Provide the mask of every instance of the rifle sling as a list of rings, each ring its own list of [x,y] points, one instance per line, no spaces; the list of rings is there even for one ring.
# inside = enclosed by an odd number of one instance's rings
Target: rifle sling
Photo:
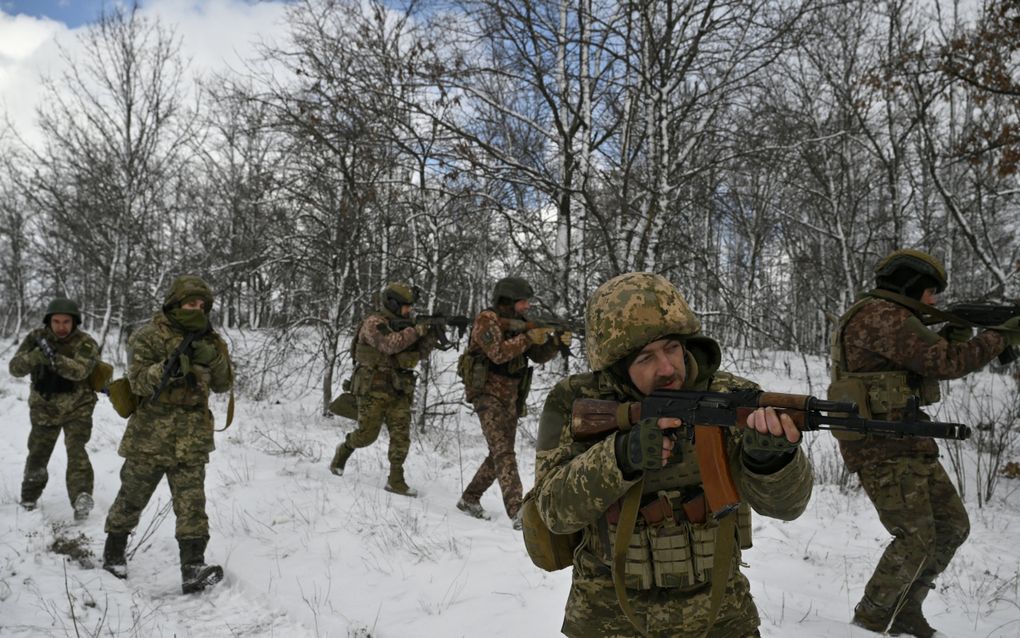
[[[710,607],[707,622],[705,636],[707,636],[715,622],[725,594],[734,548],[736,533],[737,510],[734,508],[723,516],[719,521],[714,552],[712,574],[712,583],[710,593]]]
[[[636,524],[644,482],[643,478],[628,489],[624,496],[619,520],[614,539],[613,552],[612,577],[619,604],[626,617],[642,636],[648,636],[647,631],[637,618],[635,613],[627,597],[625,579],[625,565],[627,550]]]
[[[229,428],[232,423],[234,417],[235,403],[235,397],[233,388],[231,388],[227,409],[226,420],[225,424],[222,429],[215,430],[218,432],[222,432]]]

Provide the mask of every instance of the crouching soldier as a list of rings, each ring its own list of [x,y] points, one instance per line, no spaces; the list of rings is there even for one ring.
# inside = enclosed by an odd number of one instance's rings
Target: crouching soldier
[[[77,304],[69,299],[59,298],[49,302],[42,325],[28,334],[9,364],[9,373],[15,377],[32,376],[29,401],[31,426],[28,442],[29,452],[21,488],[21,505],[28,510],[33,510],[48,481],[47,466],[59,436],[62,431],[67,454],[66,487],[76,521],[87,518],[93,506],[93,491],[94,473],[85,447],[92,434],[92,416],[97,396],[88,380],[99,362],[100,350],[95,340],[80,328],[81,316]]]
[[[125,460],[120,473],[121,487],[107,517],[103,568],[122,579],[127,576],[125,551],[128,538],[160,481],[165,475],[171,494],[176,521],[175,535],[179,545],[183,593],[197,592],[222,580],[222,567],[206,564],[204,556],[209,537],[204,480],[210,452],[214,449],[214,425],[208,402],[210,392],[224,393],[232,388],[234,376],[226,344],[210,325],[208,315],[213,305],[212,291],[198,276],[181,276],[174,281],[160,310],[149,323],[134,333],[129,342],[129,363],[127,378],[138,404],[127,425],[118,452]]]
[[[338,445],[329,467],[333,474],[342,476],[347,462],[356,449],[371,445],[378,437],[384,422],[387,426],[389,437],[388,459],[390,466],[386,490],[403,496],[417,497],[417,491],[407,485],[404,474],[404,463],[409,452],[411,411],[415,382],[414,369],[433,347],[431,338],[426,337],[429,327],[423,324],[398,327],[393,324],[410,318],[413,306],[420,296],[417,288],[401,282],[391,282],[380,292],[380,309],[363,319],[350,349],[356,366],[351,383],[351,391],[357,399],[357,429],[347,435],[344,442]]]

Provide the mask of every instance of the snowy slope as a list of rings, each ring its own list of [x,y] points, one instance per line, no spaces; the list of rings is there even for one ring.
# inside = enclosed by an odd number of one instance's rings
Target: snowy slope
[[[59,442],[50,465],[51,480],[36,512],[24,512],[17,504],[29,425],[25,381],[0,376],[0,636],[175,636],[540,637],[557,635],[570,578],[567,570],[549,575],[530,565],[518,532],[512,531],[495,487],[482,500],[495,519],[486,523],[465,516],[453,507],[463,486],[486,453],[475,419],[465,409],[451,433],[416,435],[407,469],[408,481],[423,493],[416,500],[385,493],[386,439],[354,455],[343,478],[332,476],[325,467],[334,447],[353,422],[319,417],[315,407],[316,385],[259,403],[240,397],[234,427],[220,435],[207,474],[207,490],[212,538],[206,559],[224,565],[226,581],[203,595],[181,596],[172,513],[162,514],[170,496],[163,482],[146,511],[139,532],[150,527],[151,535],[139,547],[136,533],[126,582],[50,550],[55,539],[83,536],[98,565],[104,539],[103,520],[118,488],[121,460],[114,451],[125,424],[101,397],[89,449],[96,471],[96,508],[90,520],[75,525],[63,485],[65,454]],[[788,524],[757,516],[754,548],[744,554],[761,617],[764,637],[874,636],[846,623],[888,536],[861,492],[842,493],[834,485],[819,485],[804,516]],[[1019,484],[1006,480],[993,503],[980,510],[968,499],[974,531],[925,605],[932,623],[951,636],[1020,637]],[[801,359],[778,353],[727,364],[774,390],[807,391],[807,376]],[[817,467],[835,468],[832,437],[815,434],[808,447]],[[522,435],[518,452],[525,487],[533,482],[534,453]],[[808,360],[815,393],[824,391],[824,362]],[[213,410],[222,419],[226,404],[220,401]],[[537,411],[543,397],[538,391],[532,402]],[[535,385],[549,387],[552,375]],[[524,426],[534,432],[534,416]],[[989,385],[993,375],[979,375]]]

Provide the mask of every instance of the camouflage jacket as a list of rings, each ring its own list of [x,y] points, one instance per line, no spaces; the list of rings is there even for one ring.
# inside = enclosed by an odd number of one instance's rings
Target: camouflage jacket
[[[986,330],[965,342],[951,343],[926,327],[912,310],[891,301],[876,298],[867,300],[846,323],[841,336],[846,359],[846,371],[851,373],[893,371],[905,371],[916,375],[917,384],[923,379],[951,379],[961,377],[986,365],[1005,348],[1005,340],[998,332]],[[933,438],[921,437],[883,437],[871,435],[861,440],[840,442],[841,453],[849,469],[854,472],[864,465],[902,457],[938,457],[938,448]],[[897,418],[897,412],[887,415],[874,415],[879,418]]]
[[[394,331],[390,326],[390,318],[384,312],[369,314],[362,322],[351,348],[352,355],[358,367],[353,378],[354,394],[359,395],[370,393],[392,394],[397,393],[410,394],[413,390],[415,379],[413,370],[423,357],[427,357],[432,345],[428,338],[420,338],[413,326]]]
[[[28,334],[9,363],[9,373],[16,378],[31,375],[31,388],[29,400],[31,418],[34,423],[56,425],[75,420],[91,420],[97,397],[87,380],[99,361],[100,349],[94,339],[81,329],[76,329],[61,341],[48,327],[34,329]],[[46,365],[33,368],[27,360],[27,354],[39,349],[38,338],[46,339],[57,353],[55,370]]]
[[[160,312],[147,324],[133,334],[128,344],[129,362],[127,377],[132,390],[139,398],[138,408],[130,418],[118,451],[122,457],[141,457],[156,465],[192,465],[208,462],[209,453],[215,448],[213,416],[207,405],[210,391],[220,393],[230,390],[235,379],[225,341],[212,329],[199,340],[213,343],[219,352],[219,357],[208,366],[192,364],[190,373],[173,379],[154,401],[150,397],[159,385],[167,359],[181,343],[185,335],[173,327],[165,315]]]
[[[474,320],[467,352],[476,356],[485,357],[489,363],[489,369],[484,386],[479,391],[469,392],[468,401],[473,401],[477,396],[486,395],[497,398],[508,405],[514,405],[516,401],[521,379],[527,372],[529,360],[536,363],[545,363],[554,358],[559,349],[552,336],[544,345],[533,345],[525,332],[511,336],[500,324],[500,317],[494,309],[485,309],[478,314]]]

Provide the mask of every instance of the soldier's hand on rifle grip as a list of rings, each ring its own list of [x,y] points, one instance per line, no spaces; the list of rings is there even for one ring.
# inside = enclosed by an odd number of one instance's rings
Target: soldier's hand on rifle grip
[[[414,329],[418,336],[420,338],[424,337],[430,331],[430,326],[426,323],[419,323],[414,325]]]
[[[649,418],[636,423],[629,431],[617,433],[615,441],[615,450],[617,463],[625,477],[632,477],[643,471],[656,470],[666,465],[673,452],[674,438],[668,431],[678,429],[682,424],[678,418],[663,418],[659,419]]]
[[[27,362],[33,367],[45,366],[50,364],[50,361],[47,355],[40,349],[34,349],[26,355]]]
[[[192,354],[191,362],[197,365],[210,366],[216,359],[219,355],[218,351],[215,345],[208,341],[196,341],[192,346]]]
[[[1006,342],[1007,346],[1020,346],[1020,315],[1009,319],[1002,324],[990,328],[997,331],[1002,335]]]
[[[527,330],[526,334],[533,345],[542,345],[546,343],[554,331],[552,328],[546,327],[540,327]]]
[[[572,332],[568,330],[564,330],[561,334],[559,338],[562,345],[569,348],[572,342]]]

